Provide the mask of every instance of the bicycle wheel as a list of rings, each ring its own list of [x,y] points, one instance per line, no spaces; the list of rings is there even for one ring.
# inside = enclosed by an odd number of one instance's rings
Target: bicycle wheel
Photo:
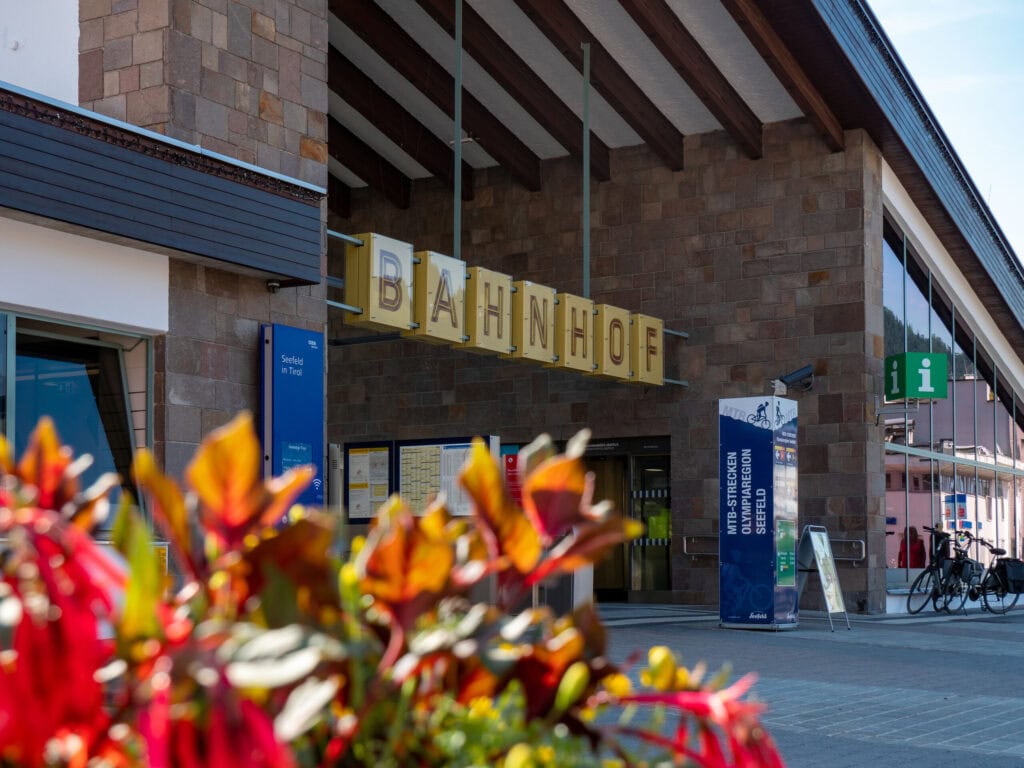
[[[1008,592],[1006,584],[998,573],[990,571],[986,575],[982,585],[981,593],[983,608],[997,614],[1004,614],[1014,607],[1019,597],[1017,593]]]
[[[936,610],[940,608],[948,613],[953,613],[961,610],[967,598],[969,590],[969,586],[960,576],[952,575],[947,581],[942,591],[941,597],[937,601]]]
[[[907,607],[908,613],[913,614],[919,613],[930,601],[934,601],[940,597],[938,590],[938,582],[935,571],[929,568],[921,572],[911,585],[907,600]]]

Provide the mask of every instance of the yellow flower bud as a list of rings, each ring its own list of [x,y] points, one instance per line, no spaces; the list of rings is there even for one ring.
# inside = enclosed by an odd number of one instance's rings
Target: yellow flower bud
[[[626,675],[619,673],[614,673],[603,678],[602,683],[604,688],[613,695],[621,697],[629,694],[632,688],[631,682]]]
[[[576,661],[568,667],[563,675],[556,692],[555,701],[555,709],[559,714],[565,711],[570,706],[575,703],[583,696],[590,681],[590,671],[588,665],[582,661]]]
[[[505,758],[504,764],[504,768],[536,768],[536,764],[533,758],[533,751],[529,745],[521,742],[513,746],[508,752]]]
[[[670,691],[675,683],[677,664],[674,655],[670,649],[665,646],[653,646],[648,653],[648,674],[649,684],[658,691]]]

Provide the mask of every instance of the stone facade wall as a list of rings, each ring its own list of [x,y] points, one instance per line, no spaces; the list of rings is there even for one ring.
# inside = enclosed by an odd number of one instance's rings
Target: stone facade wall
[[[313,0],[80,0],[80,104],[84,107],[262,168],[323,187],[327,184],[326,122],[327,102],[327,2]],[[172,257],[170,264],[170,330],[155,342],[155,449],[168,470],[178,476],[203,436],[244,408],[258,414],[259,325],[273,321],[322,331],[327,315],[323,286],[284,288],[271,294],[264,279]]]
[[[699,604],[717,603],[717,558],[684,556],[682,536],[718,534],[717,399],[766,393],[769,379],[811,363],[816,371],[813,390],[798,394],[800,433],[800,524],[825,523],[836,538],[866,539],[871,549],[870,568],[841,566],[840,574],[851,610],[882,610],[884,596],[884,518],[880,435],[872,416],[881,363],[881,212],[878,152],[861,131],[847,134],[847,150],[831,154],[809,125],[795,122],[766,126],[763,160],[742,158],[724,133],[687,137],[685,171],[668,171],[645,146],[612,151],[612,179],[592,187],[592,299],[663,318],[666,328],[689,332],[689,340],[666,340],[666,376],[689,381],[689,386],[638,387],[404,340],[389,340],[331,348],[327,433],[332,442],[495,433],[505,442],[526,442],[545,430],[561,440],[588,426],[596,438],[670,435],[673,542],[672,584],[676,600]],[[476,171],[475,198],[463,207],[463,258],[468,262],[577,294],[582,293],[581,181],[577,163],[567,160],[544,163],[542,191],[529,194],[499,170]],[[352,217],[341,229],[350,234],[372,231],[414,243],[416,248],[451,253],[451,193],[432,180],[415,184],[413,209],[400,212],[369,190],[353,190]],[[329,337],[367,336],[344,322],[340,314],[331,318]],[[330,274],[343,275],[340,251],[331,255]],[[818,604],[817,585],[810,585],[803,606]]]
[[[317,0],[80,0],[80,56],[79,101],[81,106],[318,186],[326,186],[327,49],[328,45],[327,3]]]
[[[172,476],[179,477],[204,436],[245,409],[259,415],[259,336],[261,323],[275,322],[313,330],[323,330],[325,314],[324,294],[319,286],[268,291],[265,280],[207,267],[180,260],[171,260],[170,332],[156,339],[155,408],[156,444],[159,456]]]

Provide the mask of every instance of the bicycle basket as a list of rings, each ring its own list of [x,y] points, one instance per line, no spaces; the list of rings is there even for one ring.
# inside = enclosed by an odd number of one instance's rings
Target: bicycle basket
[[[1000,558],[997,563],[996,570],[1000,576],[1008,586],[1008,591],[1012,593],[1024,593],[1024,561],[1013,558]]]

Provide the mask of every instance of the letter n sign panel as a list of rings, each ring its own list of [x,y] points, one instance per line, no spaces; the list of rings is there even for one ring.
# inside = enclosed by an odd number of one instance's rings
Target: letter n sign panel
[[[917,399],[945,399],[947,395],[947,355],[942,353],[903,353],[885,357],[885,399],[890,400]]]

